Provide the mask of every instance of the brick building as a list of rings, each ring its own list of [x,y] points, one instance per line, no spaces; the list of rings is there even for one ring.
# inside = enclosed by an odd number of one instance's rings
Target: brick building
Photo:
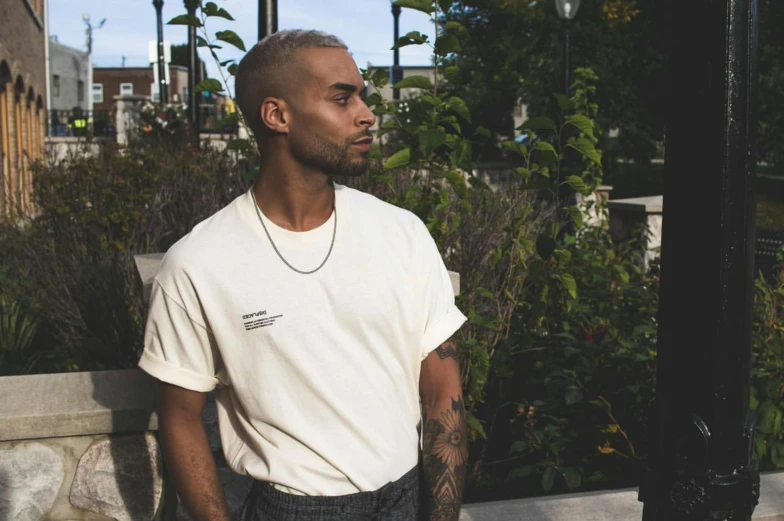
[[[97,111],[109,111],[113,109],[114,103],[114,96],[129,94],[146,96],[152,99],[158,100],[158,86],[154,81],[154,74],[152,66],[148,67],[94,67],[93,72],[93,89],[92,93],[93,109]],[[186,67],[175,65],[170,65],[170,81],[169,90],[171,103],[187,103],[187,89],[188,71]]]
[[[34,160],[43,158],[44,146],[44,128],[46,109],[46,44],[47,38],[45,25],[46,13],[46,0],[1,0],[0,5],[0,181],[0,217],[16,217],[30,213],[32,209],[32,172],[30,165]]]

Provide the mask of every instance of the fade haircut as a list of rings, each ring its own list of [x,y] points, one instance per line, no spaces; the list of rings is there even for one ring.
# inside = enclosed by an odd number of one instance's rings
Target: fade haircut
[[[268,96],[281,97],[285,86],[285,69],[294,63],[295,54],[300,50],[306,48],[338,48],[348,50],[347,46],[337,37],[320,31],[310,30],[284,30],[267,36],[252,47],[239,63],[235,81],[237,103],[248,125],[258,138],[265,128],[260,115],[261,102]]]

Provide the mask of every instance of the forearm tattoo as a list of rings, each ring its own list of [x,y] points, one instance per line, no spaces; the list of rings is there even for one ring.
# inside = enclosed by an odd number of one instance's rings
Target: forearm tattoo
[[[436,347],[436,352],[439,358],[440,359],[453,358],[459,361],[457,350],[456,338],[456,334],[455,334],[437,348]]]
[[[468,444],[465,407],[462,397],[451,398],[451,408],[439,410],[423,410],[423,432],[424,436],[423,453],[423,487],[421,517],[422,521],[458,521],[468,456]]]

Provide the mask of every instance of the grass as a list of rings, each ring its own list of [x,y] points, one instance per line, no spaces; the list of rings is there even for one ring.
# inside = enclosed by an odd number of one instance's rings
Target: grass
[[[604,183],[613,186],[611,198],[616,199],[640,197],[654,195],[660,195],[664,193],[664,166],[659,164],[649,165],[619,164],[615,165],[612,171],[606,173]],[[784,230],[784,177],[780,177],[780,172],[770,167],[759,166],[757,171],[762,177],[758,177],[756,189],[757,195],[756,209],[757,213],[756,218],[758,227],[780,230]]]

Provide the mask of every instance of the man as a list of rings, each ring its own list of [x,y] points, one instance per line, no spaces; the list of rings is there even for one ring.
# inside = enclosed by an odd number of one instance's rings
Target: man
[[[162,382],[157,396],[162,447],[180,497],[195,520],[226,521],[229,517],[201,420],[206,392],[215,389],[225,461],[237,472],[250,474],[256,481],[241,515],[245,521],[372,520],[386,521],[457,520],[467,460],[465,415],[454,336],[466,317],[456,308],[449,276],[426,226],[413,214],[331,181],[335,175],[359,176],[367,170],[374,116],[361,98],[365,84],[344,44],[335,37],[313,31],[283,31],[267,37],[249,51],[240,64],[236,78],[237,102],[258,141],[262,168],[253,188],[194,229],[168,251],[154,283],[141,367]],[[420,455],[420,427],[425,441]]]

